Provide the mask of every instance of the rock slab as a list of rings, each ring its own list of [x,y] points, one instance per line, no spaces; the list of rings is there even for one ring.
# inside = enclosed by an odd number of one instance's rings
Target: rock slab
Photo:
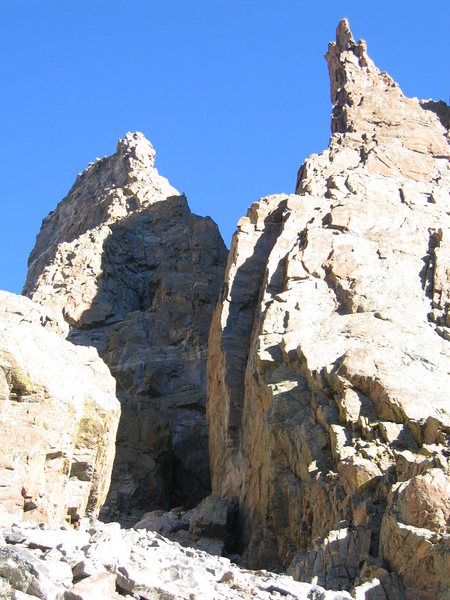
[[[75,523],[85,516],[96,517],[107,495],[115,451],[115,439],[120,413],[120,406],[115,395],[115,382],[94,348],[82,348],[62,339],[59,333],[58,319],[50,311],[24,297],[0,291],[0,523],[5,524],[21,519],[37,522],[43,521],[55,525],[68,520]]]

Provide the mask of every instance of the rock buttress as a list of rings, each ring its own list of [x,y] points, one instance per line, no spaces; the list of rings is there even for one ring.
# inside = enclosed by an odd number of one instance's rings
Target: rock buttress
[[[69,339],[78,344],[95,346],[115,377],[122,411],[117,440],[117,451],[110,492],[103,517],[116,517],[133,511],[199,502],[210,490],[206,413],[206,350],[209,327],[225,266],[226,250],[217,228],[210,218],[192,215],[185,199],[153,167],[155,151],[142,134],[134,133],[120,140],[115,154],[91,164],[78,178],[68,195],[44,221],[29,260],[29,271],[24,293],[42,304],[55,308],[70,327]]]
[[[412,598],[443,598],[450,584],[448,447],[450,427],[448,398],[450,346],[449,295],[449,183],[448,108],[445,104],[406,98],[388,75],[379,71],[367,56],[365,42],[354,43],[347,21],[342,21],[327,54],[333,103],[332,134],[329,147],[319,155],[311,155],[300,169],[295,195],[270,196],[254,204],[240,222],[231,247],[224,286],[213,318],[209,341],[207,410],[210,426],[210,446],[213,493],[239,497],[242,525],[242,545],[251,567],[287,567],[297,579],[313,581],[332,589],[375,587],[380,598],[402,597],[403,585]]]

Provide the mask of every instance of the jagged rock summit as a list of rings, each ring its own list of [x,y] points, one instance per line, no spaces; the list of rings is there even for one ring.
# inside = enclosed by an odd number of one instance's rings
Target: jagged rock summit
[[[351,33],[348,22],[345,18],[337,28],[336,43],[330,43],[326,56],[331,84],[331,98],[333,105],[331,127],[332,133],[356,134],[365,141],[361,148],[368,172],[389,175],[398,174],[414,181],[439,181],[439,158],[445,165],[448,155],[448,129],[450,122],[449,110],[445,102],[421,101],[405,97],[398,85],[387,73],[379,71],[367,54],[367,47],[363,39],[356,43]],[[439,119],[444,128],[438,127]]]
[[[92,163],[78,178],[67,196],[44,221],[29,260],[29,270],[24,293],[35,301],[52,308],[70,328],[69,339],[77,344],[95,346],[115,377],[122,411],[117,440],[117,449],[110,493],[103,512],[105,518],[123,518],[127,513],[182,504],[194,505],[210,491],[208,444],[205,413],[206,393],[206,347],[211,316],[217,299],[226,261],[226,249],[216,226],[209,217],[201,218],[192,214],[185,199],[154,168],[155,150],[141,133],[128,133],[118,144],[116,154]]]
[[[142,133],[127,133],[124,138],[119,140],[115,155],[94,161],[79,175],[68,194],[43,222],[34,247],[29,257],[27,279],[23,290],[24,294],[44,304],[51,305],[60,310],[66,322],[72,325],[92,325],[111,316],[108,312],[114,310],[103,298],[99,298],[97,280],[104,272],[102,261],[103,245],[111,233],[110,226],[161,201],[179,197],[179,192],[164,178],[160,176],[154,166],[155,152],[151,144]],[[125,312],[138,298],[131,298],[123,308]]]
[[[345,19],[338,25],[336,42],[330,44],[327,55],[333,104],[331,141],[326,151],[308,158],[300,169],[295,195],[274,195],[255,203],[240,221],[230,249],[225,281],[211,326],[208,351],[208,412],[213,493],[223,498],[238,497],[241,518],[241,546],[251,567],[286,568],[299,580],[312,581],[331,589],[358,589],[357,598],[445,600],[450,586],[450,539],[449,406],[450,322],[448,312],[450,288],[449,108],[445,104],[406,98],[393,80],[374,66],[363,42],[355,42]]]

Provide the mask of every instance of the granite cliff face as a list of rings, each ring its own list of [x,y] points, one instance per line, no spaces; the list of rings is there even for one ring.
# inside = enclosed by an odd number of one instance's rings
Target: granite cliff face
[[[443,103],[406,98],[396,83],[369,60],[364,41],[355,42],[345,19],[326,55],[331,79],[332,135],[328,149],[307,159],[299,171],[295,194],[269,196],[252,205],[237,227],[225,272],[226,249],[212,220],[192,215],[185,200],[154,168],[155,151],[141,133],[127,134],[113,156],[94,162],[80,175],[67,196],[45,220],[30,259],[24,293],[33,300],[0,293],[0,397],[2,416],[0,482],[0,598],[33,596],[47,599],[224,597],[339,599],[372,600],[447,600],[450,587],[450,413],[448,403],[450,351],[450,232],[449,108]],[[249,572],[201,551],[222,552],[224,548],[252,567],[284,569],[302,584],[283,575]],[[103,517],[109,520],[148,511],[132,531],[94,521],[103,504]],[[79,525],[79,532],[26,524],[27,520],[56,525],[68,517]],[[107,496],[119,410],[114,383],[122,409],[110,490]],[[193,510],[153,510],[182,504],[190,508],[204,498]],[[186,550],[162,538],[160,532],[191,548]]]
[[[86,516],[96,518],[108,492],[114,456],[114,443],[121,409],[115,395],[115,382],[94,348],[79,348],[60,338],[57,322],[51,312],[26,298],[0,291],[0,525],[4,526],[22,520],[36,523],[43,522],[56,526],[67,520],[73,524]]]
[[[210,488],[206,412],[206,347],[210,321],[225,267],[226,250],[216,226],[210,218],[200,218],[191,213],[186,201],[154,168],[154,149],[141,133],[128,134],[118,143],[116,154],[93,163],[78,178],[67,196],[44,221],[29,260],[29,270],[24,293],[35,301],[54,309],[70,327],[69,339],[77,344],[95,346],[115,377],[122,411],[117,440],[117,448],[110,492],[103,515],[109,518],[129,512],[185,503],[193,505],[206,495]]]
[[[210,449],[213,492],[224,498],[238,497],[242,523],[242,545],[250,566],[284,567],[299,580],[312,581],[331,589],[370,588],[370,598],[403,598],[403,588],[408,599],[445,598],[450,585],[450,499],[449,450],[450,412],[448,403],[450,351],[449,296],[450,292],[449,109],[445,104],[406,98],[391,77],[379,71],[367,55],[365,41],[355,42],[345,19],[338,26],[336,43],[331,43],[327,55],[333,104],[331,141],[325,152],[309,157],[299,171],[296,194],[269,196],[252,205],[233,238],[225,278],[209,337],[207,413],[210,425]]]

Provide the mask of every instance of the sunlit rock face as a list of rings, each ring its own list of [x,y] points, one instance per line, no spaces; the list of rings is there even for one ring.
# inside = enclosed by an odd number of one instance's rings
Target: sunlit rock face
[[[97,516],[108,492],[115,451],[115,440],[121,407],[115,395],[115,381],[94,348],[80,348],[61,338],[56,319],[52,312],[26,298],[0,291],[0,524],[4,526],[22,520],[36,523],[45,522],[56,527],[66,521],[74,524],[87,515],[93,519]]]
[[[378,70],[367,55],[365,41],[355,42],[345,19],[338,25],[336,42],[330,44],[327,55],[333,104],[331,141],[325,152],[309,157],[299,171],[296,194],[269,196],[252,205],[233,238],[222,292],[213,319],[209,340],[207,413],[210,425],[210,449],[213,492],[224,498],[238,496],[242,521],[242,544],[250,566],[286,567],[297,579],[316,582],[331,589],[348,589],[359,584],[379,598],[398,598],[406,591],[408,598],[443,598],[450,586],[449,411],[450,318],[448,314],[450,288],[449,109],[445,104],[406,98],[392,78]]]
[[[206,346],[211,317],[225,269],[226,250],[217,228],[209,217],[201,218],[191,213],[186,201],[153,167],[155,151],[141,133],[129,133],[118,144],[116,154],[91,164],[78,178],[67,196],[44,221],[29,260],[29,271],[24,293],[43,305],[52,307],[70,327],[69,339],[78,344],[95,346],[115,377],[122,411],[117,440],[117,451],[111,486],[103,516],[109,518],[123,516],[130,512],[180,504],[193,505],[209,493],[210,486],[206,415]]]

